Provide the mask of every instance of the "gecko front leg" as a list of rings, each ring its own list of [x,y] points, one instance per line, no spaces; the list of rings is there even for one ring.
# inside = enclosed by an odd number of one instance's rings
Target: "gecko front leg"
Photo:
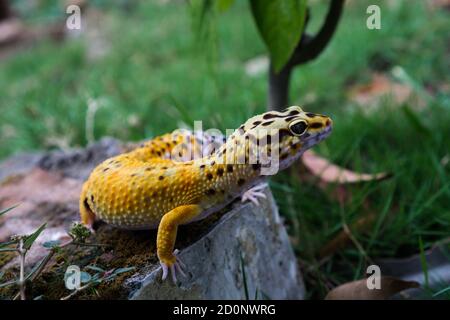
[[[266,198],[266,195],[262,192],[260,191],[262,190],[268,186],[268,184],[266,183],[261,183],[249,189],[243,193],[241,200],[241,202],[250,201],[259,207],[259,203],[258,198]]]
[[[184,205],[173,209],[164,215],[161,220],[158,228],[157,237],[157,253],[161,266],[163,272],[162,279],[165,280],[169,272],[171,272],[174,283],[176,282],[176,273],[178,272],[184,275],[182,268],[184,265],[176,256],[177,250],[174,251],[174,247],[177,233],[178,225],[186,223],[190,221],[198,215],[201,211],[200,206],[196,205]]]

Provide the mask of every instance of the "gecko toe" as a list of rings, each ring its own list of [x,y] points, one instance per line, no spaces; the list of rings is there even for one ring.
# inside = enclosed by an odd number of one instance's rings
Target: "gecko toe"
[[[176,274],[176,270],[175,265],[177,264],[173,264],[170,266],[170,270],[172,277],[173,283],[176,284],[177,280]]]
[[[176,259],[174,263],[171,263],[167,264],[163,262],[160,262],[161,268],[163,273],[162,276],[162,280],[165,280],[168,276],[170,272],[172,280],[176,285],[177,279],[177,274],[181,274],[182,276],[186,278],[186,274],[183,269],[185,269],[185,265],[180,259],[177,255],[180,252],[177,248],[173,253]]]
[[[164,263],[160,262],[161,267],[163,272],[162,276],[162,280],[165,280],[167,278],[168,272],[168,266]]]
[[[266,196],[261,190],[267,187],[267,183],[263,183],[249,189],[243,193],[241,200],[241,202],[244,202],[249,201],[256,205],[257,206],[259,206],[259,203],[258,198],[267,198]]]

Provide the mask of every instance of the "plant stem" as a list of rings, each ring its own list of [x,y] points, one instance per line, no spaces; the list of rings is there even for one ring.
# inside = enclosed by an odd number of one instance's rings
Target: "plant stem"
[[[59,300],[68,300],[74,296],[81,291],[86,289],[92,285],[92,282],[90,282],[85,285],[80,287],[77,289],[76,289],[68,295],[64,297],[63,297]]]
[[[24,241],[22,240],[24,239],[20,239],[19,247],[20,261],[20,276],[19,280],[20,292],[20,296],[21,300],[26,300],[25,291],[25,286],[24,271],[25,261],[26,249],[23,248]]]
[[[313,36],[304,32],[301,37],[300,41],[286,65],[277,73],[273,70],[272,63],[269,70],[268,89],[268,110],[281,110],[289,105],[289,87],[292,70],[297,66],[305,63],[316,58],[325,48],[331,39],[335,31],[341,15],[344,2],[344,0],[331,0],[327,14],[321,29]],[[306,28],[307,20],[305,22],[304,31]]]

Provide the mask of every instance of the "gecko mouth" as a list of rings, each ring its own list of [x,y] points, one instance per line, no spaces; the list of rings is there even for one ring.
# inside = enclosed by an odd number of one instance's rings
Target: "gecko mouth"
[[[317,144],[321,141],[328,137],[332,131],[332,126],[330,125],[323,130],[315,134],[306,133],[303,135],[301,140],[303,144],[303,149],[305,150]]]

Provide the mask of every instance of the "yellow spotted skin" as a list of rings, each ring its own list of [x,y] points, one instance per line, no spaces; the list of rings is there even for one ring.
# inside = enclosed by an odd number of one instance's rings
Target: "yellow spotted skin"
[[[241,163],[236,159],[248,160],[252,151],[252,141],[257,140],[258,146],[264,135],[268,135],[267,130],[276,130],[280,132],[279,142],[276,146],[280,159],[280,169],[287,167],[305,150],[320,141],[331,129],[331,121],[328,117],[305,112],[298,106],[288,108],[282,112],[269,112],[253,117],[240,127],[224,142],[220,136],[217,149],[206,155],[202,153],[201,138],[192,133],[184,131],[177,131],[156,138],[131,151],[106,160],[95,168],[83,186],[80,198],[80,211],[82,223],[90,227],[96,218],[121,228],[138,229],[158,228],[157,243],[157,252],[160,262],[170,267],[175,264],[174,248],[178,225],[187,223],[202,218],[207,214],[224,206],[262,179],[260,163]],[[304,129],[304,122],[308,128],[298,137],[294,132]]]

